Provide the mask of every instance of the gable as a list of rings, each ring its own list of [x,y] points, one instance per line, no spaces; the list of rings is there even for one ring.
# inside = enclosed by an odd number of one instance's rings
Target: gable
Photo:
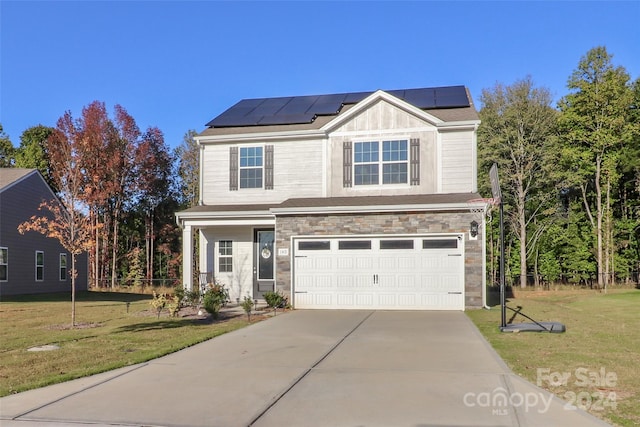
[[[337,135],[350,133],[391,131],[396,132],[403,129],[435,130],[434,124],[427,121],[383,99],[379,99],[368,107],[358,111],[338,126],[332,129],[330,134]],[[327,128],[333,125],[328,123]]]
[[[33,174],[37,171],[34,169],[20,168],[0,168],[0,192],[1,192],[13,186],[18,184],[32,174]]]

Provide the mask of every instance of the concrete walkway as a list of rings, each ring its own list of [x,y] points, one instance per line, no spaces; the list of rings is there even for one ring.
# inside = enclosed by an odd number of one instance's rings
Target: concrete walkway
[[[490,347],[467,317],[462,312],[294,311],[216,338],[182,351],[146,363],[11,396],[0,399],[0,426],[7,427],[84,425],[157,426],[477,426],[604,426],[609,425],[582,411],[565,409],[565,403],[513,374]]]

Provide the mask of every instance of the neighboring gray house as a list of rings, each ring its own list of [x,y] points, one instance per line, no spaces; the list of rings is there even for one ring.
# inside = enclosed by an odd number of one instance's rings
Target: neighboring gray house
[[[194,138],[200,147],[200,205],[175,214],[183,232],[183,282],[187,288],[194,286],[193,277],[214,277],[229,288],[232,299],[245,297],[261,298],[264,292],[275,289],[287,295],[294,308],[456,310],[482,306],[485,302],[485,252],[484,217],[476,212],[485,208],[477,193],[477,130],[480,120],[465,86],[242,100],[209,122],[206,129]],[[190,261],[194,250],[192,231],[198,229],[200,272],[194,272]]]
[[[47,210],[38,211],[41,201],[57,200],[56,196],[41,175],[36,169],[8,168],[0,168],[0,296],[22,294],[71,291],[71,254],[63,248],[57,240],[32,231],[20,235],[17,229],[19,225],[34,216],[46,215]],[[76,290],[87,290],[87,257],[85,253],[76,257],[76,267],[78,274],[76,281]]]

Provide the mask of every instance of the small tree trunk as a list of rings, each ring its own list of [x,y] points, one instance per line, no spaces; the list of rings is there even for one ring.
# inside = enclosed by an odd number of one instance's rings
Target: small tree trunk
[[[596,197],[596,220],[597,224],[596,228],[597,240],[597,269],[598,273],[597,282],[598,289],[603,289],[604,285],[604,264],[603,260],[604,256],[603,251],[603,214],[601,181],[601,163],[602,161],[600,156],[598,156],[596,162],[596,173],[595,177]]]
[[[71,292],[72,301],[71,320],[72,328],[75,328],[76,323],[75,318],[76,320],[75,300],[76,282],[75,259],[76,255],[72,251],[71,256],[71,285],[72,283]]]

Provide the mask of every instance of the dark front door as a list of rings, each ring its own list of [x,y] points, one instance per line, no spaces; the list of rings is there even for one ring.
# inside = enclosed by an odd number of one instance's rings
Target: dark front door
[[[274,250],[274,236],[275,234],[273,229],[263,229],[254,231],[254,299],[263,298],[263,293],[274,290],[274,261],[275,257]]]

